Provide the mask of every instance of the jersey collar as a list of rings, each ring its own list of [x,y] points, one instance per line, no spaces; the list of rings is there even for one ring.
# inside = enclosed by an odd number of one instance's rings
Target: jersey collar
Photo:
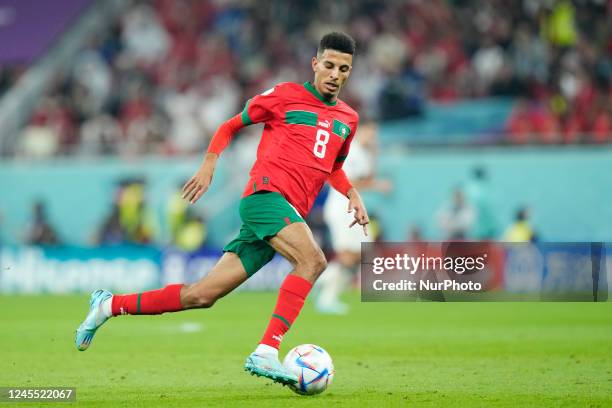
[[[318,99],[325,104],[329,106],[334,106],[337,104],[337,100],[333,102],[329,102],[309,83],[311,82],[306,82],[303,84],[306,89],[310,92]]]

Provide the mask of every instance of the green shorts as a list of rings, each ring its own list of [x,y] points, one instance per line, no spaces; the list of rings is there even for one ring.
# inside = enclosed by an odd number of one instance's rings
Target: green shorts
[[[239,213],[242,221],[242,225],[238,236],[225,246],[223,251],[236,253],[240,259],[249,277],[259,270],[274,257],[275,251],[266,241],[275,236],[283,227],[295,222],[306,222],[282,195],[276,192],[262,191],[242,198],[239,207]]]

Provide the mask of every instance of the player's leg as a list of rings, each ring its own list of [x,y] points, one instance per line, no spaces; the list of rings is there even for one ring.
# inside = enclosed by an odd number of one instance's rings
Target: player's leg
[[[292,264],[293,270],[285,279],[280,288],[276,306],[269,325],[260,343],[278,349],[285,333],[294,322],[301,310],[306,298],[315,282],[327,266],[324,254],[314,239],[309,227],[304,223],[294,223],[285,227],[275,236],[269,240],[271,246]]]
[[[179,284],[173,284],[157,290],[125,295],[116,295],[112,297],[111,306],[111,315],[115,316],[124,314],[141,315],[152,315],[178,311],[195,308],[211,308],[217,300],[230,292],[246,280],[247,276],[242,263],[237,255],[227,251],[209,272],[197,282],[189,285]]]
[[[278,350],[283,337],[296,319],[300,312],[313,284],[325,269],[327,264],[323,253],[315,241],[309,228],[304,222],[295,222],[283,228],[273,237],[268,242],[273,248],[291,262],[294,269],[285,279],[280,287],[276,305],[274,311],[264,334],[257,348],[247,359],[245,368],[254,374],[265,376],[284,384],[292,384],[296,382],[296,378],[285,370],[280,363],[278,357]]]
[[[248,278],[241,259],[235,254],[227,251],[209,273],[198,282],[191,285],[175,284],[167,286],[161,289],[138,293],[123,295],[114,295],[107,291],[101,290],[96,291],[92,294],[89,313],[86,318],[76,331],[75,342],[77,349],[83,351],[88,348],[98,328],[102,326],[110,317],[124,314],[141,315],[150,315],[196,308],[204,308],[211,307],[217,300],[233,290]]]
[[[183,309],[200,308],[208,308],[213,306],[215,302],[232,291],[245,281],[248,277],[243,264],[237,254],[227,251],[209,273],[197,282],[193,284],[184,286],[181,291],[181,302]]]
[[[282,367],[278,359],[278,347],[283,334],[298,315],[313,283],[324,268],[326,263],[322,252],[314,240],[311,232],[301,216],[286,200],[282,195],[274,192],[259,192],[241,199],[240,210],[241,218],[250,231],[258,237],[258,241],[250,241],[237,250],[246,267],[247,273],[252,273],[269,260],[267,257],[277,252],[286,257],[294,266],[294,271],[286,277],[280,288],[277,304],[264,338],[255,351],[247,358],[245,369],[253,374],[267,377],[284,384],[293,384],[297,382],[297,378]]]
[[[269,244],[292,264],[293,268],[291,274],[302,278],[314,285],[315,282],[328,265],[322,250],[316,242],[310,229],[307,224],[303,223],[293,223],[285,227],[269,240]]]

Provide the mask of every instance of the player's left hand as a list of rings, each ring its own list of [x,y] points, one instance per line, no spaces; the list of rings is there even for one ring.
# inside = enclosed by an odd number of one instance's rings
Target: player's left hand
[[[357,224],[361,225],[363,227],[364,235],[366,236],[368,235],[367,228],[367,224],[369,224],[369,218],[364,204],[359,194],[355,188],[352,188],[349,192],[349,198],[348,213],[353,212],[354,218],[353,222],[349,225],[349,229],[350,228]]]

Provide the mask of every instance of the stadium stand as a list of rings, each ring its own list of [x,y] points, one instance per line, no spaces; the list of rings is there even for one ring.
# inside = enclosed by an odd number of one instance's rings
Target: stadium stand
[[[55,72],[20,132],[19,141],[9,153],[30,156],[120,154],[126,155],[153,154],[171,155],[199,152],[220,122],[240,109],[245,100],[281,81],[301,81],[309,77],[308,68],[317,38],[331,27],[343,27],[358,39],[358,59],[349,88],[342,96],[365,115],[387,121],[417,117],[404,123],[427,120],[430,110],[474,99],[496,96],[513,97],[513,108],[494,129],[485,127],[484,131],[495,134],[485,142],[518,144],[609,143],[612,124],[612,38],[609,33],[611,10],[610,1],[477,1],[377,2],[362,0],[347,3],[299,1],[269,1],[262,2],[161,0],[124,2],[125,9],[110,21],[103,32],[87,39],[68,68]],[[6,89],[21,76],[19,66],[2,68],[1,89]],[[449,119],[457,133],[473,133],[471,128]]]

